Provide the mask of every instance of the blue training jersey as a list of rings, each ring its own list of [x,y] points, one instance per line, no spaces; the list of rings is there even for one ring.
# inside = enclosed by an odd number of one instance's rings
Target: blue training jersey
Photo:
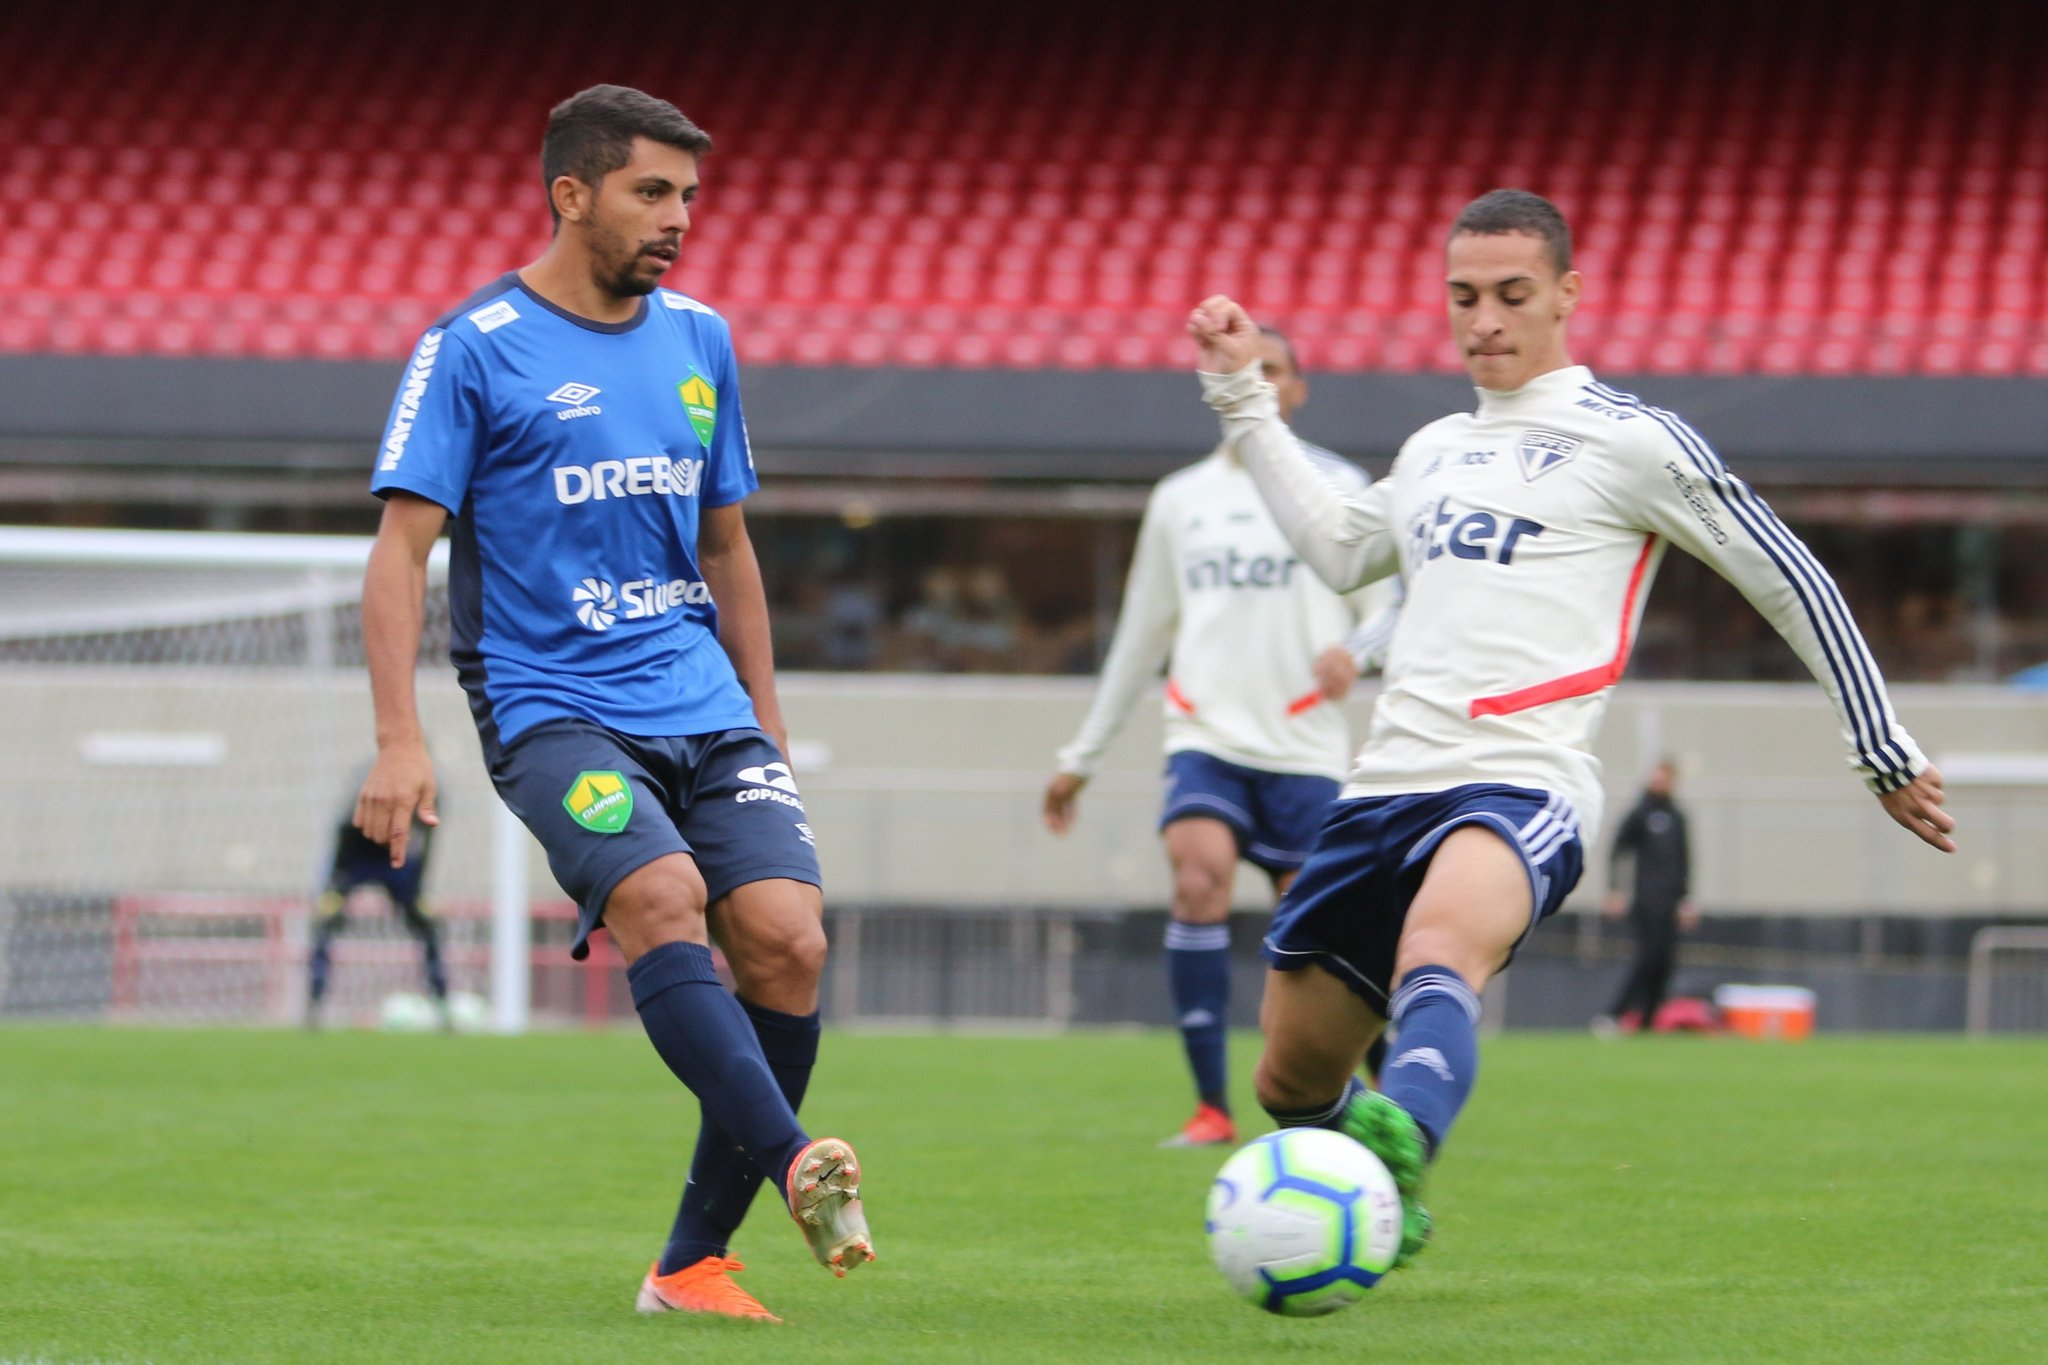
[[[411,359],[385,427],[370,488],[381,497],[397,490],[431,499],[453,515],[449,588],[454,661],[489,753],[544,720],[578,716],[635,736],[685,736],[755,726],[755,713],[717,639],[717,611],[696,559],[700,509],[737,503],[758,487],[744,423],[729,326],[717,313],[680,293],[659,288],[625,324],[596,323],[555,307],[508,273],[427,329]]]

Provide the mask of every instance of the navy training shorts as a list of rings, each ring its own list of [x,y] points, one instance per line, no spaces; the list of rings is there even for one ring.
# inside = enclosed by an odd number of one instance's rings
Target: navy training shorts
[[[1278,905],[1262,953],[1278,970],[1296,970],[1312,964],[1324,966],[1384,1016],[1391,996],[1397,950],[1406,915],[1436,849],[1451,831],[1471,824],[1493,828],[1519,853],[1530,878],[1533,912],[1522,939],[1561,904],[1582,875],[1584,851],[1576,811],[1561,794],[1500,784],[1469,784],[1434,793],[1344,799],[1333,804],[1303,870]]]
[[[660,857],[683,852],[696,862],[711,902],[750,882],[778,877],[822,885],[815,844],[795,782],[776,744],[760,729],[747,728],[679,738],[631,737],[583,719],[558,719],[535,726],[501,749],[490,769],[500,796],[543,845],[555,880],[577,901],[581,915],[571,957],[582,960],[611,892],[627,875]]]
[[[1200,751],[1182,750],[1169,755],[1165,766],[1166,796],[1159,828],[1181,819],[1199,817],[1220,820],[1234,832],[1240,857],[1275,875],[1298,870],[1305,862],[1324,815],[1342,787],[1335,779],[1311,775],[1272,772],[1241,766]]]

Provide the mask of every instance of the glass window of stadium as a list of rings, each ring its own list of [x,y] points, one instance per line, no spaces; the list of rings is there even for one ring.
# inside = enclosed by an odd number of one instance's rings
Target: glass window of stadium
[[[924,498],[900,513],[887,495],[847,499],[833,512],[776,497],[771,488],[750,520],[774,609],[778,661],[783,668],[948,672],[1091,673],[1110,642],[1145,490],[1101,489],[1086,506],[1061,506],[1057,496],[1006,492],[999,500],[966,497],[943,511]],[[1772,490],[1773,503],[1838,581],[1880,664],[1893,680],[1996,681],[2048,660],[2048,497],[2008,494],[1939,499],[1904,493]],[[1631,665],[1632,677],[1694,679],[1797,679],[1804,675],[1795,655],[1729,584],[1686,554],[1669,554],[1648,604]]]

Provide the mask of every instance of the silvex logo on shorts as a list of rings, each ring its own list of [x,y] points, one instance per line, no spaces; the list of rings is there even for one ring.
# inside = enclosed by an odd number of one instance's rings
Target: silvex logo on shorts
[[[564,808],[578,824],[595,833],[616,834],[625,828],[633,811],[634,801],[632,789],[622,774],[616,771],[586,771],[579,774],[563,798]]]
[[[735,795],[735,802],[741,804],[765,800],[792,807],[799,811],[805,809],[797,795],[798,788],[787,763],[775,762],[764,765],[744,767],[735,774],[741,781],[752,784]]]
[[[691,425],[704,448],[709,449],[716,423],[718,400],[716,389],[711,383],[693,371],[690,378],[677,386],[679,395]]]

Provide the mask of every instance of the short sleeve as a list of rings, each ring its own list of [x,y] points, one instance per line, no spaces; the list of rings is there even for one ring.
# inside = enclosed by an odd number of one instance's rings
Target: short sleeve
[[[707,454],[707,467],[702,498],[704,506],[718,507],[740,502],[760,486],[754,465],[741,396],[738,367],[729,332],[721,318],[722,365],[712,437]]]
[[[473,350],[446,328],[434,328],[424,333],[405,370],[384,427],[370,489],[380,497],[394,491],[410,492],[434,501],[453,513],[461,512],[485,433],[485,408],[480,366]]]

